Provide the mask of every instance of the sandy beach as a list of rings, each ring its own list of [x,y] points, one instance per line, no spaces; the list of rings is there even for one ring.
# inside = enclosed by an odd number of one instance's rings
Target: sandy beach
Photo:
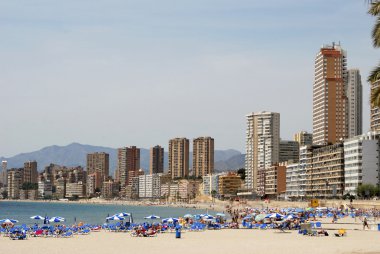
[[[182,232],[182,239],[175,239],[175,233],[160,234],[156,237],[148,238],[131,237],[129,233],[95,232],[85,236],[75,236],[69,239],[57,238],[30,238],[24,241],[13,241],[5,237],[0,237],[0,253],[25,253],[34,254],[77,253],[85,254],[102,253],[163,253],[167,254],[176,253],[215,253],[220,254],[229,253],[255,253],[280,254],[329,253],[339,254],[360,253],[380,253],[379,231],[371,230],[363,231],[360,221],[355,222],[350,218],[340,219],[338,224],[331,224],[328,219],[323,219],[323,228],[327,229],[330,235],[316,237],[299,235],[297,231],[289,231],[284,233],[278,230],[263,230],[241,229],[236,230],[230,229],[200,232]],[[347,228],[347,237],[336,237],[332,235],[340,228]]]

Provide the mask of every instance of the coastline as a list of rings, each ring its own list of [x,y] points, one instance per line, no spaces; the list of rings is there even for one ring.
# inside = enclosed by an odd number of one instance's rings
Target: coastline
[[[121,200],[114,200],[96,199],[80,200],[76,201],[56,200],[13,200],[8,199],[4,200],[0,200],[0,202],[12,202],[35,203],[50,203],[75,204],[79,205],[83,204],[92,205],[90,204],[97,205],[111,205],[134,206],[144,207],[151,206],[155,207],[184,208],[188,208],[195,209],[210,210],[216,212],[223,212],[226,210],[225,203],[200,202],[192,204],[184,203],[161,203],[142,200],[137,201]]]

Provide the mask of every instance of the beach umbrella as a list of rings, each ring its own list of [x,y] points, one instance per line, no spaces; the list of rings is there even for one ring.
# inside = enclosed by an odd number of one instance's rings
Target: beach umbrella
[[[243,220],[248,220],[252,219],[252,216],[250,215],[248,215],[244,217]]]
[[[289,219],[287,220],[296,218],[298,217],[292,214],[290,214],[286,216],[285,219]]]
[[[35,216],[30,217],[31,219],[38,220],[43,220],[46,218],[39,215],[35,215]]]
[[[112,220],[117,221],[124,220],[124,217],[120,217],[115,215],[113,216],[107,217],[106,220]]]
[[[61,217],[53,217],[49,219],[49,222],[55,222],[56,223],[65,221],[65,219]]]
[[[186,214],[182,217],[187,218],[193,218],[193,215],[189,214]]]
[[[164,223],[171,223],[178,222],[178,218],[174,218],[170,217],[172,218],[166,218],[161,221]]]
[[[255,221],[259,222],[257,221],[261,221],[265,219],[266,215],[267,214],[258,214],[257,216],[256,214]]]
[[[206,213],[203,217],[202,215],[202,219],[206,220],[210,220],[215,219],[215,217],[211,215],[207,214]]]
[[[227,216],[223,213],[217,213],[216,216],[223,217]]]
[[[160,217],[156,215],[150,215],[143,218],[146,219],[153,219],[151,220],[156,219],[160,219]]]
[[[273,214],[268,214],[268,215],[264,217],[266,218],[271,218],[280,219],[284,217],[283,215],[277,213],[271,213]]]
[[[119,217],[124,217],[122,218],[127,217],[128,217],[132,214],[122,212],[120,213],[118,213],[111,216],[112,217],[116,216]]]
[[[19,220],[9,219],[8,218],[6,219],[0,220],[0,223],[11,224],[17,223],[18,221]]]
[[[127,217],[131,215],[130,213],[120,212],[122,213],[118,213],[113,216],[123,217]]]

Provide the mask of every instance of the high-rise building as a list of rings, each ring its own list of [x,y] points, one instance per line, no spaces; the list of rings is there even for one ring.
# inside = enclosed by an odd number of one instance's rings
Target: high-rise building
[[[23,182],[26,183],[38,183],[38,179],[37,162],[35,161],[29,161],[24,163],[24,175]]]
[[[299,159],[299,143],[296,141],[281,140],[280,143],[279,158],[279,162],[292,162],[290,163],[297,162]]]
[[[348,113],[347,111],[348,119],[348,138],[352,137],[357,136],[362,134],[362,88],[361,77],[360,73],[358,69],[350,69],[348,72],[348,80],[346,92],[347,97],[348,101]]]
[[[334,44],[323,46],[320,50],[315,59],[315,79],[313,89],[313,144],[323,145],[337,142],[348,137],[347,104],[346,90],[347,82],[346,53],[341,47],[342,46]]]
[[[380,131],[380,108],[375,106],[371,105],[371,112],[370,126],[372,131]],[[371,97],[375,90],[379,88],[380,86],[380,80],[377,80],[377,81],[371,84]]]
[[[7,186],[7,162],[8,161],[4,160],[2,162],[2,168],[1,168],[2,170],[0,174],[0,183],[4,184],[3,185],[3,186]]]
[[[171,174],[172,178],[187,177],[189,174],[189,140],[185,138],[174,138],[169,141],[169,174]]]
[[[294,141],[297,141],[299,143],[299,147],[305,146],[308,145],[312,145],[313,141],[313,134],[309,133],[305,131],[301,131],[301,132],[295,134],[294,137]]]
[[[150,174],[154,174],[163,173],[164,171],[164,148],[158,145],[151,148],[150,149]]]
[[[101,153],[96,152],[96,153],[87,154],[87,172],[88,174],[92,174],[96,172],[100,172],[101,176],[101,182],[108,180],[109,174],[109,155],[108,153],[100,152]]]
[[[12,199],[19,199],[20,197],[20,190],[22,186],[23,182],[23,170],[22,168],[16,169],[18,168],[14,168],[7,171],[9,172],[7,174],[8,180],[7,179],[8,184],[8,197]]]
[[[120,185],[123,189],[126,185],[129,185],[131,181],[131,178],[137,175],[137,173],[140,168],[140,149],[135,146],[130,146],[132,147],[127,147],[119,148],[118,151],[118,164],[117,169],[119,173]]]
[[[262,111],[264,112],[250,113],[247,117],[246,146],[246,153],[245,166],[246,170],[245,187],[256,192],[259,169],[264,170],[273,164],[279,162],[280,127],[280,114],[278,113]]]
[[[199,137],[194,139],[193,140],[193,163],[192,165],[193,169],[193,173],[196,177],[203,176],[210,174],[213,174],[214,170],[214,139],[210,137]]]

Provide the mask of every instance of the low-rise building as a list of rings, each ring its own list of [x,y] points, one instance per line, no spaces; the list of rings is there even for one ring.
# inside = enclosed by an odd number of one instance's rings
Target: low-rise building
[[[240,190],[242,182],[240,175],[238,175],[234,173],[229,173],[225,175],[219,177],[219,193],[220,195],[225,197],[229,196],[233,196],[237,194],[239,188]]]
[[[52,184],[50,180],[43,180],[38,182],[38,188],[39,198],[44,198],[42,199],[51,198],[52,196]]]
[[[313,149],[312,154],[312,163],[311,167],[307,169],[307,175],[310,185],[307,186],[307,195],[310,197],[338,197],[343,195],[344,187],[344,148],[343,143],[338,143],[331,145],[323,146],[319,148]]]
[[[110,180],[103,182],[103,184],[101,194],[103,198],[107,198],[108,199],[116,197],[118,194],[119,188],[119,184],[111,180]]]
[[[81,198],[86,196],[85,189],[86,187],[84,183],[82,182],[78,182],[76,183],[67,183],[66,186],[66,197],[73,197],[77,196],[77,197]]]
[[[265,195],[269,197],[274,198],[281,196],[279,195],[285,196],[286,186],[286,165],[285,163],[283,164],[277,164],[270,167],[266,170],[265,179]]]
[[[208,196],[212,196],[213,192],[217,195],[219,194],[219,177],[224,174],[213,174],[211,175],[207,175],[203,177],[203,194]]]

